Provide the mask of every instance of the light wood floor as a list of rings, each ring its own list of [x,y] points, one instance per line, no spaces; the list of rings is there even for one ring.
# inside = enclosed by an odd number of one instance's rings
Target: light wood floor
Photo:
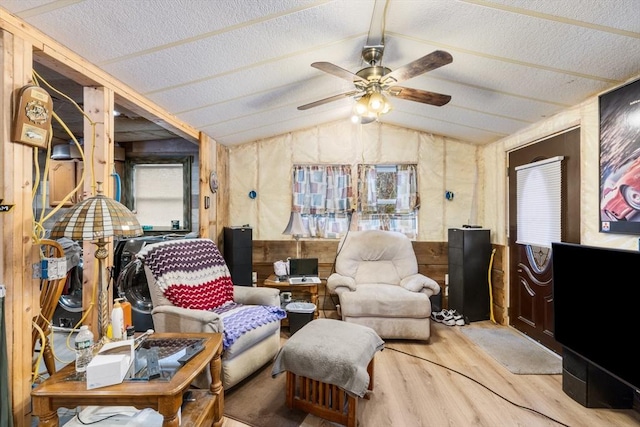
[[[501,328],[487,321],[464,326],[446,326],[432,321],[432,335],[429,343],[414,341],[386,340],[386,349],[376,355],[374,391],[370,400],[360,399],[358,405],[358,427],[417,427],[518,426],[535,427],[539,426],[604,427],[640,426],[640,413],[634,410],[617,410],[585,408],[562,392],[562,375],[514,375],[475,345],[460,330],[478,325]],[[310,414],[301,427],[336,426]],[[243,423],[225,418],[223,427],[247,427]],[[72,360],[72,353],[65,353],[66,360]],[[467,378],[451,370],[457,371],[473,379]],[[545,414],[558,422],[540,415]]]
[[[432,335],[429,344],[413,341],[386,340],[386,349],[376,355],[374,392],[370,400],[360,399],[358,405],[358,427],[481,426],[493,427],[508,426],[538,427],[537,426],[608,427],[640,426],[640,413],[633,410],[618,410],[585,408],[562,392],[562,375],[514,375],[471,342],[459,329],[480,324],[484,326],[501,327],[486,321],[464,326],[446,326],[432,321]],[[303,427],[336,426],[311,415],[304,420]],[[246,425],[226,418],[223,427],[243,427]],[[442,365],[473,378],[476,382],[436,364]],[[392,350],[407,352],[415,357]],[[553,418],[556,422],[540,414]]]

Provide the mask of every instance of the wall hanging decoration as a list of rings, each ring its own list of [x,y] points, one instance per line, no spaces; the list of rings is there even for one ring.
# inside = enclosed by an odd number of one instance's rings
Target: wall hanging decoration
[[[631,234],[640,234],[640,80],[635,81],[605,94],[599,96],[600,124],[600,232]]]
[[[53,110],[53,105],[51,97],[46,90],[38,86],[25,86],[20,91],[18,97],[17,107],[14,113],[14,127],[12,141],[22,143],[40,148],[46,148],[49,140],[51,119]]]
[[[209,184],[211,192],[215,194],[217,192],[219,185],[217,173],[213,170],[210,174],[209,179]]]

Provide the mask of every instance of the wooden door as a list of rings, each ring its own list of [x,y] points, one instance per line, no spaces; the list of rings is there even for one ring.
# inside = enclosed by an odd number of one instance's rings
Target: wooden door
[[[562,167],[562,241],[580,243],[580,129],[574,129],[515,151],[509,154],[509,218],[510,284],[509,313],[510,325],[514,327],[554,351],[561,353],[561,346],[554,340],[553,331],[552,266],[550,249],[530,246],[516,243],[517,231],[517,202],[516,167],[556,156],[564,156]]]

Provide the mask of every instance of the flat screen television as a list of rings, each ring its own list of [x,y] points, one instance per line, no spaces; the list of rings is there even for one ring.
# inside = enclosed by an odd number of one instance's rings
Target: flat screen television
[[[640,266],[640,252],[567,243],[552,243],[554,338],[562,345],[636,390],[640,389],[640,359],[636,350],[638,343],[640,319],[640,283],[636,275],[637,270]]]

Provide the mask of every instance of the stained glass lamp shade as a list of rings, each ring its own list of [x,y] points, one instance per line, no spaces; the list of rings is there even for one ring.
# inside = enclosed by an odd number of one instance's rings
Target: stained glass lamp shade
[[[106,196],[98,188],[97,195],[86,199],[69,209],[53,226],[50,237],[54,239],[64,237],[74,240],[90,241],[96,244],[98,248],[95,253],[99,268],[99,304],[100,312],[98,322],[98,330],[101,337],[105,337],[110,315],[108,311],[109,298],[107,284],[103,277],[104,271],[104,260],[109,255],[106,246],[110,237],[135,237],[144,234],[136,217],[127,207]]]

